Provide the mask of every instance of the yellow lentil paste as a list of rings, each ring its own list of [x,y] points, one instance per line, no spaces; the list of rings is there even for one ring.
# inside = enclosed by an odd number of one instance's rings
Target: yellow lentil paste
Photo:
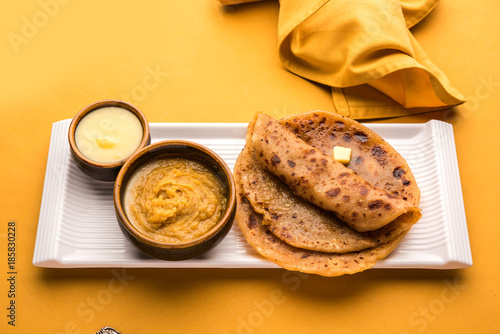
[[[186,242],[202,236],[216,225],[225,211],[227,204],[226,191],[221,181],[214,173],[202,163],[184,158],[172,157],[153,161],[139,170],[128,182],[125,198],[125,209],[127,217],[131,222],[141,233],[157,241],[176,243]]]

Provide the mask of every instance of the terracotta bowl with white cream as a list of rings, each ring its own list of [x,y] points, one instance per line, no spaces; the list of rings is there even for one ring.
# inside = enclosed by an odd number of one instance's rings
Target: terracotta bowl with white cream
[[[103,181],[114,181],[123,165],[131,155],[150,144],[151,140],[149,124],[144,114],[133,105],[119,100],[104,100],[92,104],[82,109],[73,119],[69,127],[68,136],[71,153],[79,169],[87,175],[95,179]]]

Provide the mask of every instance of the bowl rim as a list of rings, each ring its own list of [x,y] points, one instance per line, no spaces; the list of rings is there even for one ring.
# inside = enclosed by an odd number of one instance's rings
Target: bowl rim
[[[187,140],[175,139],[167,139],[151,144],[136,152],[127,160],[116,178],[113,190],[113,200],[118,221],[127,231],[132,237],[151,246],[166,250],[170,250],[177,249],[181,250],[196,246],[215,237],[227,224],[231,223],[236,207],[236,185],[232,172],[224,160],[216,153],[212,150],[198,143]],[[126,176],[131,176],[137,168],[161,155],[159,152],[173,146],[184,146],[193,148],[211,157],[222,169],[227,179],[227,196],[228,200],[225,212],[214,227],[207,232],[195,239],[186,242],[172,243],[157,241],[141,233],[129,220],[124,211],[122,204],[122,189],[126,188],[127,184],[123,184],[123,181]],[[152,158],[146,159],[135,166],[132,166],[140,159],[147,154],[153,154]]]
[[[79,111],[73,118],[70,124],[68,132],[68,138],[71,150],[78,158],[86,164],[102,168],[114,168],[122,166],[133,154],[147,146],[150,136],[150,130],[149,123],[144,113],[132,104],[121,100],[108,99],[104,100],[101,100],[88,105]],[[105,107],[120,107],[133,113],[140,120],[143,132],[143,137],[136,150],[130,155],[120,160],[111,162],[99,162],[91,159],[82,154],[77,145],[75,139],[75,131],[82,118],[93,111]]]

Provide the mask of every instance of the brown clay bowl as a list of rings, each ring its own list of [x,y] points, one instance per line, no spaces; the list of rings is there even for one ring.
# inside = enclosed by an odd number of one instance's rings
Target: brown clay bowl
[[[222,158],[208,148],[193,142],[181,140],[166,140],[149,145],[132,156],[123,166],[116,179],[113,192],[115,210],[119,225],[125,236],[142,252],[152,257],[164,260],[184,260],[197,257],[214,248],[227,234],[232,226],[236,209],[236,195],[235,182],[231,171]],[[124,199],[127,188],[127,184],[136,171],[146,164],[156,159],[166,157],[182,157],[199,161],[212,170],[219,178],[226,189],[227,205],[226,209],[219,221],[214,227],[203,235],[191,241],[178,243],[159,242],[143,234],[135,228],[126,215],[124,207]]]
[[[139,120],[142,126],[143,134],[141,141],[135,152],[136,152],[150,144],[151,140],[149,124],[144,114],[134,106],[123,101],[117,100],[103,100],[87,106],[77,113],[71,122],[68,133],[68,137],[71,154],[78,168],[87,175],[95,179],[103,181],[114,181],[123,165],[130,155],[120,160],[107,163],[95,161],[85,156],[79,149],[75,140],[75,132],[81,120],[87,115],[93,111],[105,107],[117,107],[125,109],[134,114]]]

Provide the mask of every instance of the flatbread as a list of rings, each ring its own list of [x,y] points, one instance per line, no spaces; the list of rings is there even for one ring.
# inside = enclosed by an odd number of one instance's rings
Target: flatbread
[[[261,165],[284,181],[295,194],[326,210],[331,211],[340,219],[356,230],[361,232],[377,230],[402,216],[402,219],[419,219],[419,208],[397,196],[393,195],[381,188],[376,187],[336,160],[305,142],[274,119],[262,113],[258,113],[254,120],[253,132],[251,136],[251,144],[255,152],[255,157]]]
[[[417,207],[420,200],[420,191],[410,168],[405,160],[398,152],[376,133],[362,124],[348,118],[327,111],[313,111],[281,118],[280,123],[307,143],[327,155],[331,156],[334,146],[341,146],[353,149],[351,161],[346,167],[354,171],[361,177],[373,185],[387,191],[391,194],[399,197]]]
[[[389,255],[397,246],[421,215],[419,208],[401,215],[384,226],[372,231],[358,232],[331,212],[313,204],[310,197],[297,195],[286,181],[287,177],[270,171],[260,155],[263,150],[256,150],[256,126],[259,115],[248,125],[246,145],[236,160],[233,173],[236,181],[238,206],[235,219],[246,240],[261,255],[286,269],[330,277],[356,273],[373,267],[377,261]],[[408,166],[402,157],[379,137],[370,130],[344,120],[325,112],[311,112],[304,115],[293,115],[280,121],[286,132],[295,133],[292,138],[321,153],[322,157],[329,154],[334,145],[338,145],[338,138],[344,135],[343,130],[348,129],[346,137],[356,134],[362,143],[353,148],[353,157],[360,157],[364,160],[355,164],[357,170],[352,169],[355,176],[360,170],[369,180],[362,179],[362,185],[381,189],[389,200],[393,201],[397,194],[387,194],[387,190],[404,195],[396,200],[405,202],[411,207],[417,207],[420,193]],[[289,154],[296,147],[287,133],[285,145],[279,140],[279,151]],[[386,153],[387,161],[373,157],[371,151],[376,145]],[[265,126],[275,125],[259,132],[266,133],[277,133],[276,120],[270,123],[266,121]],[[402,172],[386,172],[387,167],[394,171],[397,167],[401,168]],[[381,166],[372,173],[374,161]],[[385,183],[378,180],[379,174],[384,177]],[[260,119],[270,120],[267,116]]]

